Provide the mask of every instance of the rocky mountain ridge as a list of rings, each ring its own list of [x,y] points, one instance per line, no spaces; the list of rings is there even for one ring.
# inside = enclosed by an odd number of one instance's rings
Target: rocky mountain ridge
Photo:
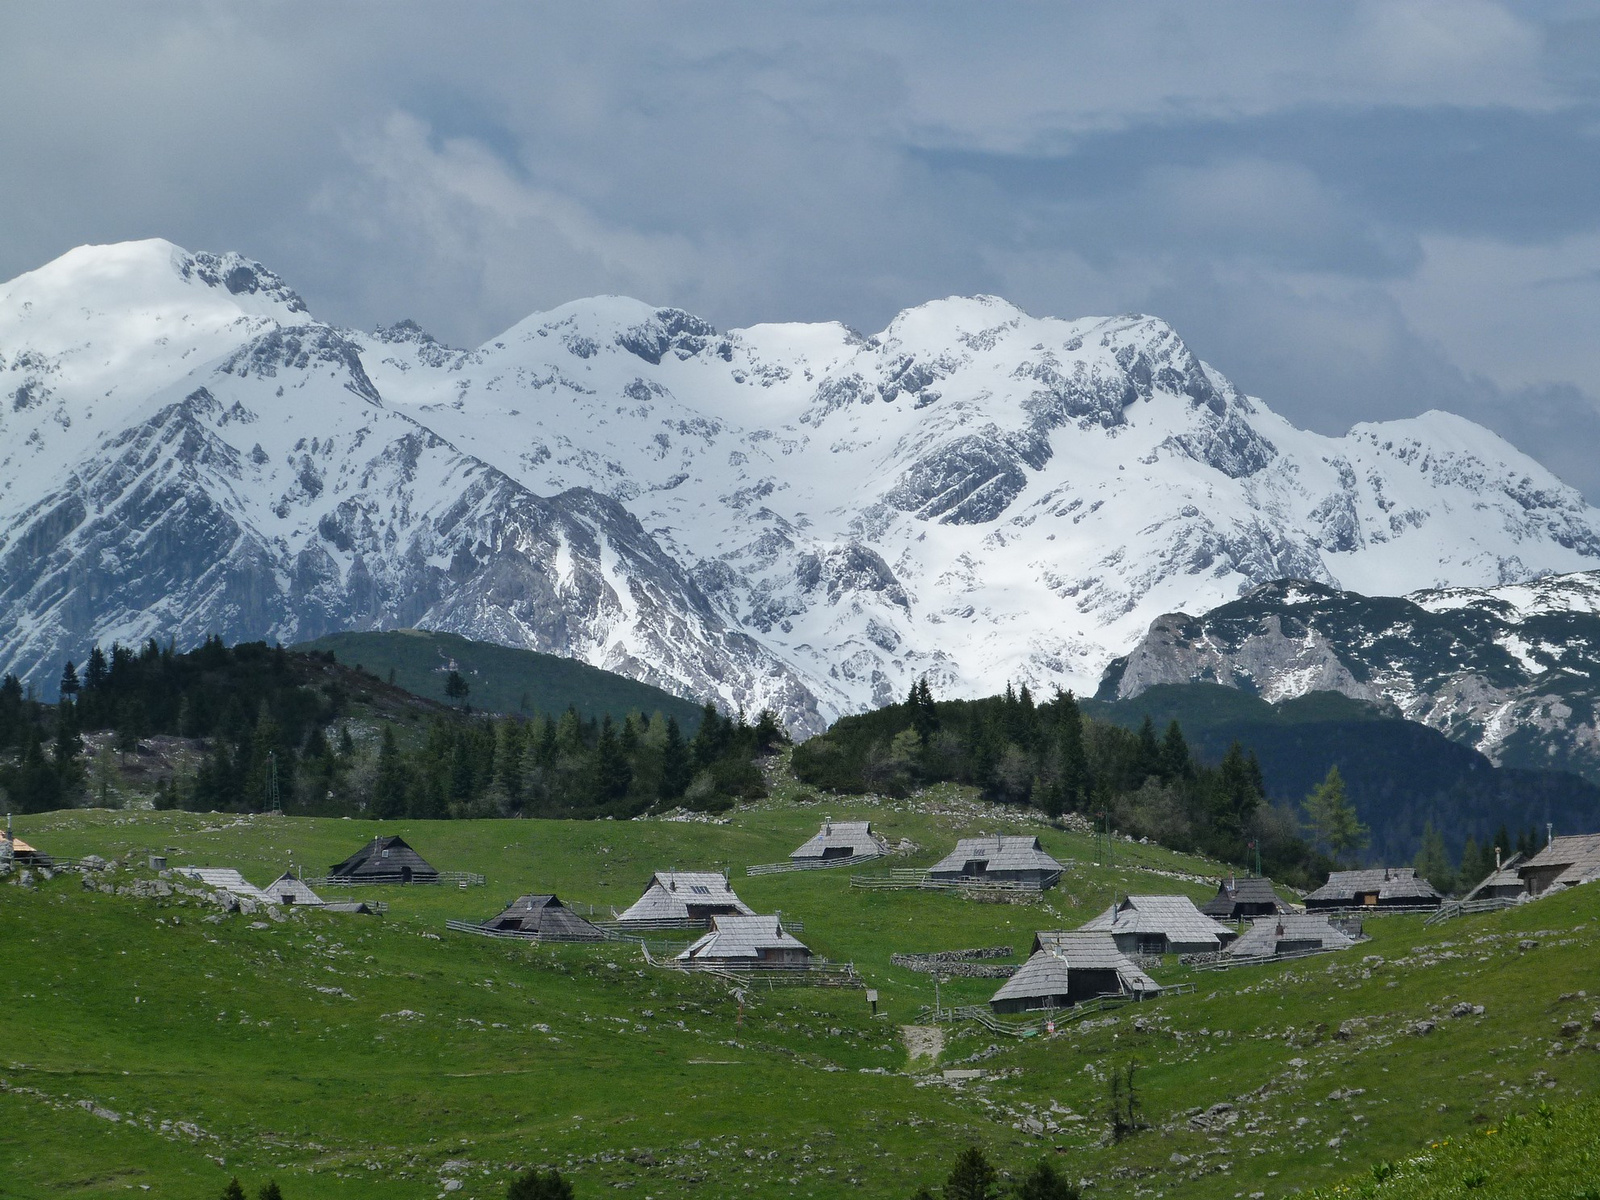
[[[1600,781],[1600,572],[1579,572],[1493,588],[1427,589],[1402,597],[1370,597],[1306,581],[1278,581],[1254,588],[1238,599],[1197,616],[1176,612],[1158,617],[1136,647],[1109,667],[1098,696],[1110,700],[1134,698],[1156,685],[1207,682],[1236,687],[1275,703],[1323,690],[1378,704],[1475,748],[1499,765],[1568,770]]]
[[[79,249],[0,288],[0,663],[48,690],[63,660],[111,638],[307,638],[326,631],[416,625],[573,657],[727,707],[776,707],[797,733],[900,695],[923,674],[941,694],[993,694],[1010,681],[1085,689],[1166,610],[1202,610],[1285,575],[1383,593],[1440,585],[1496,585],[1600,565],[1600,515],[1546,471],[1482,428],[1444,413],[1356,428],[1340,439],[1299,431],[1195,357],[1171,328],[1151,317],[1039,320],[994,297],[952,298],[905,311],[875,338],[838,325],[763,325],[723,332],[688,313],[605,296],[534,314],[476,350],[448,348],[409,322],[362,334],[314,321],[300,297],[262,265],[151,241]]]

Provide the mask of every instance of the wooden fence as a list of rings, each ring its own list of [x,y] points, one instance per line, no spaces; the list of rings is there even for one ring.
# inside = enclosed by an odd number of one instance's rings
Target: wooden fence
[[[884,856],[884,852],[880,851],[875,853],[828,859],[807,859],[747,866],[746,870],[747,876],[753,876],[840,867],[855,866],[874,861]]]
[[[440,871],[435,878],[405,878],[399,873],[353,878],[327,876],[305,878],[303,882],[314,888],[347,887],[374,885],[382,886],[452,884],[464,889],[471,886],[484,886],[487,882],[485,876],[476,872]]]
[[[1004,880],[993,880],[981,877],[960,877],[956,879],[932,879],[926,869],[896,868],[882,874],[864,875],[851,875],[850,888],[870,890],[901,890],[924,889],[979,893],[1004,893],[1037,895],[1059,880],[1059,876],[1043,884],[1038,884]]]
[[[1479,913],[1498,911],[1518,906],[1518,899],[1506,897],[1493,897],[1480,900],[1448,901],[1424,921],[1424,926],[1432,926],[1461,916]]]

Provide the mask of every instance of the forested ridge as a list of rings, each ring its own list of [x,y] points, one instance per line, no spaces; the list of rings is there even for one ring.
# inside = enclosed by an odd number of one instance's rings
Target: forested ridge
[[[905,702],[840,720],[825,734],[795,747],[795,774],[812,785],[842,791],[877,791],[901,796],[917,786],[944,780],[973,785],[993,802],[1038,809],[1053,817],[1075,811],[1127,834],[1254,868],[1257,852],[1266,873],[1289,882],[1319,883],[1333,860],[1316,847],[1294,810],[1268,804],[1256,756],[1235,741],[1215,765],[1204,764],[1194,754],[1176,720],[1159,733],[1149,718],[1135,731],[1085,716],[1071,692],[1037,704],[1026,687],[986,699],[935,701],[925,680],[913,687]],[[1335,854],[1353,848],[1344,844],[1329,847]]]
[[[128,799],[130,776],[144,775],[147,795],[158,807],[241,812],[277,808],[296,815],[445,818],[499,816],[626,817],[678,803],[714,811],[766,793],[756,759],[785,737],[769,713],[751,723],[705,706],[693,736],[685,737],[676,719],[659,713],[583,719],[574,708],[555,714],[492,716],[470,712],[470,687],[457,675],[448,683],[455,707],[423,700],[322,653],[300,653],[255,642],[228,647],[214,637],[192,653],[177,653],[156,643],[92,652],[81,673],[71,662],[63,669],[59,704],[36,703],[12,675],[0,682],[0,782],[9,808],[21,813]],[[150,773],[136,770],[161,738],[183,740],[169,754],[170,768]]]

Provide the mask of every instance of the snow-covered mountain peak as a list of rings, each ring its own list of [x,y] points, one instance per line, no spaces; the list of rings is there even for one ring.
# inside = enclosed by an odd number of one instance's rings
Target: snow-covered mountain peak
[[[93,638],[156,634],[298,637],[315,629],[415,623],[567,654],[732,706],[778,705],[796,728],[899,695],[923,673],[946,695],[998,691],[1009,681],[1084,689],[1162,613],[1201,610],[1284,576],[1390,594],[1443,585],[1503,585],[1600,564],[1600,513],[1488,431],[1445,414],[1359,427],[1341,439],[1301,431],[1199,360],[1164,320],[1140,314],[1070,320],[1032,316],[998,297],[952,297],[907,309],[871,338],[835,322],[720,329],[684,310],[605,295],[533,314],[474,350],[446,347],[411,321],[364,333],[319,325],[275,275],[249,260],[149,242],[81,250],[0,287],[0,612],[18,632],[0,643],[2,662],[47,681]]]

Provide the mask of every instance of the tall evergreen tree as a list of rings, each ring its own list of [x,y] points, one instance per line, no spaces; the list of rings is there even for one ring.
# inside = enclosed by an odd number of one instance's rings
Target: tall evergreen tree
[[[373,816],[387,820],[398,819],[405,814],[407,777],[392,726],[385,722],[382,736],[373,787]]]
[[[1348,852],[1365,847],[1370,837],[1370,830],[1360,822],[1353,807],[1346,798],[1342,777],[1336,765],[1331,767],[1324,781],[1307,796],[1304,805],[1307,817],[1317,838],[1336,861],[1341,861]]]

